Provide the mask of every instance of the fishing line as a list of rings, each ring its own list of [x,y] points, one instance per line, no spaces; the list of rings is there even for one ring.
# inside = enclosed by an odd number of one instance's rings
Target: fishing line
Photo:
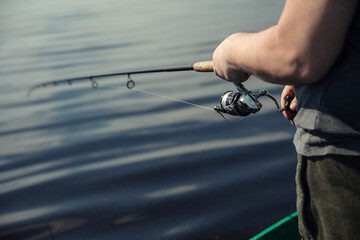
[[[214,111],[214,110],[215,109],[204,106],[193,103],[183,100],[167,96],[163,95],[150,91],[142,89],[136,86],[136,88],[134,83],[130,83],[133,84],[132,87],[129,87],[129,82],[131,81],[128,81],[127,84],[128,89],[137,91],[146,94],[169,100],[189,105],[195,107],[202,108],[202,109]],[[103,86],[100,88],[122,88],[122,86],[116,85],[112,85],[108,86]],[[132,79],[131,82],[133,82]]]
[[[139,87],[135,87],[131,89],[137,91],[138,91],[146,94],[156,96],[165,99],[181,103],[189,105],[195,107],[202,108],[202,109],[214,111],[213,109],[205,106],[203,106],[193,103],[178,99],[170,97],[163,95],[158,94],[153,92],[141,89],[137,88]]]

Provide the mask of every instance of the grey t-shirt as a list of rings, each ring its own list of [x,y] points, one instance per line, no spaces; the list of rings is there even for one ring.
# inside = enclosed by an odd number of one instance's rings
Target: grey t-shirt
[[[297,127],[294,139],[294,142],[297,152],[306,156],[316,156],[330,154],[353,155],[360,156],[360,6],[359,6],[348,32],[342,54],[332,68],[325,77],[316,83],[295,87],[295,91],[298,102],[298,113],[294,120]]]

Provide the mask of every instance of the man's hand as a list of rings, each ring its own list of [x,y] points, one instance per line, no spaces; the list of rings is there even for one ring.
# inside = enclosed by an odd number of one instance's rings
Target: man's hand
[[[245,72],[230,64],[227,60],[229,57],[229,51],[231,51],[232,43],[232,36],[231,36],[227,38],[216,48],[216,49],[213,54],[213,65],[214,73],[221,78],[228,81],[236,83],[240,83],[245,81],[252,75],[250,74]]]
[[[295,96],[295,91],[294,86],[288,85],[286,85],[283,90],[282,92],[281,99],[281,107],[284,107],[286,102],[286,97],[289,96],[293,98],[293,99],[290,105],[290,110],[284,110],[283,113],[286,119],[290,121],[292,125],[295,125],[294,120],[293,120],[297,113],[296,107],[298,102]]]

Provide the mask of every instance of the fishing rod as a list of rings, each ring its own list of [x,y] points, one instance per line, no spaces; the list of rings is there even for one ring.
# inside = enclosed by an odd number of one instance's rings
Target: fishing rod
[[[90,80],[93,88],[97,88],[98,86],[96,79],[111,77],[125,75],[129,76],[128,77],[127,87],[130,89],[135,86],[135,82],[131,79],[130,75],[151,73],[168,72],[190,71],[203,72],[213,72],[213,66],[212,61],[204,61],[202,62],[197,62],[192,65],[178,66],[173,67],[157,68],[144,70],[128,71],[111,73],[95,75],[84,76],[64,79],[46,82],[32,86],[29,90],[27,96],[30,96],[33,91],[39,88],[44,87],[51,85],[56,86],[62,84],[67,84],[71,85],[72,83],[81,81]]]
[[[258,99],[263,96],[265,96],[273,100],[279,112],[290,109],[289,106],[290,102],[286,101],[285,107],[281,108],[280,107],[275,97],[270,94],[267,90],[262,90],[257,93],[253,93],[245,88],[244,84],[238,83],[234,83],[238,91],[236,92],[232,91],[228,91],[223,94],[220,99],[220,105],[212,108],[217,112],[226,120],[222,113],[230,114],[231,115],[244,117],[257,112],[261,109],[262,105]],[[77,77],[45,82],[32,86],[29,90],[27,96],[29,97],[33,91],[39,88],[50,86],[57,86],[62,84],[66,84],[70,85],[75,82],[84,81],[90,81],[93,88],[97,88],[98,86],[96,79],[125,75],[129,76],[128,77],[126,86],[130,89],[135,88],[135,82],[131,79],[131,75],[164,72],[194,71],[199,72],[213,72],[213,61],[204,61],[202,62],[197,62],[191,65],[149,69],[145,70],[128,71],[86,76]],[[202,107],[198,105],[152,93],[148,91],[141,90],[142,92],[176,101],[181,102],[195,106]]]

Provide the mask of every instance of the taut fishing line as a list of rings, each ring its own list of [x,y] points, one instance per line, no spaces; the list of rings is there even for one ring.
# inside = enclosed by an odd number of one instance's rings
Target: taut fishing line
[[[130,88],[128,86],[128,89],[139,92],[149,95],[154,96],[168,100],[185,104],[195,107],[204,109],[214,111],[212,108],[200,105],[183,100],[171,97],[157,93],[147,90],[141,89],[138,87],[134,85],[134,86]],[[115,85],[100,86],[102,87],[100,88],[106,88],[110,89],[117,88],[122,88],[124,87],[117,84]]]
[[[182,100],[170,97],[153,92],[141,89],[140,90],[137,86],[135,89],[135,83],[131,78],[129,73],[128,75],[127,83],[126,85],[128,89],[132,89],[149,95],[155,96],[169,100],[177,102],[182,103],[196,107],[204,109],[214,111],[211,108],[203,106],[189,102]]]
[[[185,104],[195,107],[201,108],[207,110],[213,111],[213,109],[205,106],[203,106],[189,102],[182,100],[170,97],[163,95],[162,95],[152,92],[145,90],[137,88],[139,87],[134,87],[132,90],[138,91],[149,95],[155,96],[169,100]]]

